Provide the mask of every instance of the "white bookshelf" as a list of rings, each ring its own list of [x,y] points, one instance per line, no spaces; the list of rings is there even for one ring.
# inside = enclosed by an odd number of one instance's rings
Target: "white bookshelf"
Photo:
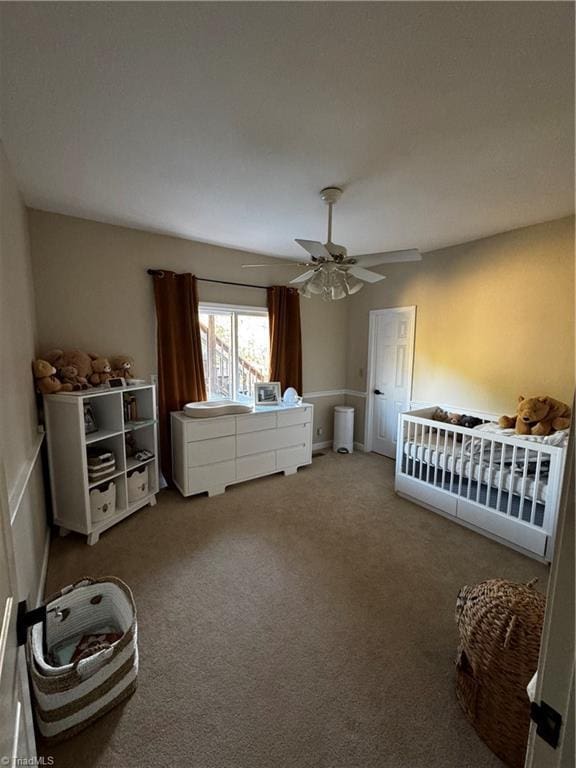
[[[154,384],[113,389],[97,388],[69,393],[44,396],[45,424],[46,424],[51,490],[55,524],[60,526],[61,535],[72,530],[86,535],[91,546],[98,541],[100,534],[144,506],[155,505],[159,484],[156,396]],[[103,520],[93,521],[91,516],[90,493],[92,489],[107,486],[111,480],[116,484],[116,512]],[[113,452],[116,460],[115,470],[106,477],[91,483],[88,477],[87,451],[88,447],[101,447]],[[129,502],[128,485],[128,473],[146,466],[148,477],[148,494],[134,502]],[[154,457],[141,461],[126,455],[125,435],[129,432],[133,433],[139,449],[148,449]],[[123,395],[132,396],[136,399],[138,422],[124,419]],[[85,433],[84,406],[91,403],[98,431]]]

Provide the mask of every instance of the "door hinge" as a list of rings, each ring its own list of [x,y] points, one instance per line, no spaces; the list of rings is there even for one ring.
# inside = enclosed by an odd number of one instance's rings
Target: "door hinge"
[[[560,734],[562,726],[562,715],[543,701],[539,705],[535,702],[531,702],[530,715],[531,719],[537,724],[536,733],[554,749],[558,746]]]
[[[19,602],[18,607],[16,624],[17,638],[17,646],[25,645],[27,638],[27,634],[28,628],[40,622],[45,622],[47,610],[45,605],[39,606],[38,608],[28,611],[26,600]]]

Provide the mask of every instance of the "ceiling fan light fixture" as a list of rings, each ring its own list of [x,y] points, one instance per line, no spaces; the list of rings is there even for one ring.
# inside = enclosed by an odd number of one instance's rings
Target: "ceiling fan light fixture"
[[[353,275],[349,274],[346,274],[345,279],[346,286],[348,294],[353,295],[359,292],[364,287],[364,283]]]

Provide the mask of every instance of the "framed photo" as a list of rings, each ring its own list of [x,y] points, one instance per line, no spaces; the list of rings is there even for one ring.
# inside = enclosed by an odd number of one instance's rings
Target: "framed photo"
[[[275,406],[281,404],[281,387],[280,382],[259,382],[254,384],[254,397],[256,406]]]
[[[92,405],[89,402],[84,404],[84,419],[85,433],[88,434],[98,431],[98,427],[96,421]]]

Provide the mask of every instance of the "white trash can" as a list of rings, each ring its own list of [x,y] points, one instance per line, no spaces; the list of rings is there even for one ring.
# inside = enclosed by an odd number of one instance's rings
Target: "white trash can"
[[[354,408],[350,406],[336,406],[334,409],[334,430],[333,451],[340,453],[353,453],[354,417]]]

